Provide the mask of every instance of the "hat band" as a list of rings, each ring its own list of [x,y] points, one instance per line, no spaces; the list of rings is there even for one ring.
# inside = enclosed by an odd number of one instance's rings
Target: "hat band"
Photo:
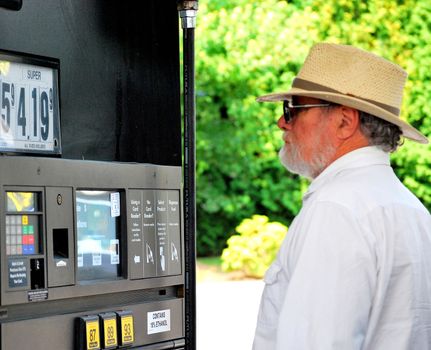
[[[368,99],[363,98],[348,94],[345,94],[339,91],[310,81],[296,77],[293,81],[292,86],[294,88],[299,88],[304,90],[313,91],[325,92],[336,93],[344,95],[353,97],[357,99],[362,100],[366,102],[371,103],[395,115],[399,116],[400,112],[400,109],[389,105],[378,102],[374,100]]]

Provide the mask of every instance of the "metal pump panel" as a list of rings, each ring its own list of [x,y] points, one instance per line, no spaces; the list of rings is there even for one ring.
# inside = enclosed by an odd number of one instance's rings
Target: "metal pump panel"
[[[165,341],[180,342],[183,337],[184,302],[183,295],[184,273],[183,268],[184,246],[181,201],[181,167],[24,157],[1,157],[0,162],[0,213],[1,301],[0,305],[1,349],[46,349],[54,346],[60,349],[92,349],[106,341],[105,348],[110,344],[115,348],[121,343],[138,346]],[[124,312],[134,319],[126,328],[120,328]],[[104,322],[112,327],[104,329]],[[91,333],[86,326],[95,328]],[[131,338],[131,329],[135,330]]]

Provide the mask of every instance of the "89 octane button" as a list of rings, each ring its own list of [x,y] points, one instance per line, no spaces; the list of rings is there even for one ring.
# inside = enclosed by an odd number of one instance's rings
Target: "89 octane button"
[[[113,349],[117,348],[118,344],[117,329],[117,315],[112,312],[108,312],[99,315],[100,319],[101,337],[102,341],[103,349]]]

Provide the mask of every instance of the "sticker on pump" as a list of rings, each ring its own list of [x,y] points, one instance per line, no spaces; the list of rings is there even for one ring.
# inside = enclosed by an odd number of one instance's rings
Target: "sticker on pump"
[[[111,215],[112,217],[116,217],[120,216],[120,194],[119,192],[115,192],[110,194],[111,206]]]
[[[154,334],[158,333],[167,332],[171,330],[170,309],[154,311],[147,313],[147,334]]]
[[[100,240],[93,240],[94,244],[94,250],[92,253],[92,265],[95,266],[101,266],[102,264],[102,241]]]
[[[117,239],[112,239],[114,240],[110,240],[110,263],[113,264],[118,264],[120,263],[119,256],[119,240]]]

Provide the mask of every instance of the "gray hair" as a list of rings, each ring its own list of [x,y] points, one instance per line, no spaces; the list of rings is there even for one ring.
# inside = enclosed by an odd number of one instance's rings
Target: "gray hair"
[[[394,152],[403,142],[402,137],[402,132],[400,128],[396,125],[379,118],[375,116],[359,110],[360,116],[360,128],[365,137],[368,139],[370,145],[376,146],[386,152]]]

